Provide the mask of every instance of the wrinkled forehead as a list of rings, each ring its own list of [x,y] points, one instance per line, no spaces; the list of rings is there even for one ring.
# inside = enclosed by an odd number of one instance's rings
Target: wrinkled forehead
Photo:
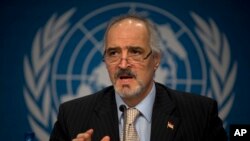
[[[115,33],[119,35],[119,34],[123,34],[127,35],[128,34],[133,34],[130,36],[148,36],[149,34],[149,33],[146,27],[145,23],[142,22],[142,21],[131,19],[125,19],[121,21],[116,23],[112,26],[110,28],[107,35],[108,35],[108,38],[112,32],[113,35]]]
[[[122,47],[131,46],[140,46],[144,48],[149,47],[149,34],[147,29],[144,23],[140,21],[131,19],[125,19],[127,20],[120,21],[120,22],[113,25],[110,29],[107,35],[106,49],[108,47],[113,47],[118,46]]]
[[[112,37],[112,39],[116,38],[116,39],[122,36],[123,35],[130,35],[128,36],[123,36],[126,37],[132,37],[130,38],[136,37],[133,39],[141,37],[145,38],[147,43],[149,43],[150,37],[150,31],[146,21],[137,18],[129,17],[127,18],[116,20],[114,21],[109,24],[105,33],[104,40],[104,50],[106,49],[109,42]]]

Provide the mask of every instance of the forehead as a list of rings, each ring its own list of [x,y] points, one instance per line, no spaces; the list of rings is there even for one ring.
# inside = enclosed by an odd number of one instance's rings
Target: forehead
[[[129,31],[132,29],[135,30],[145,30],[143,31],[148,32],[147,26],[145,22],[141,20],[137,19],[136,19],[129,18],[125,19],[118,21],[111,25],[109,30],[108,33],[109,33],[115,30],[119,30],[123,29]]]
[[[149,31],[146,25],[146,23],[140,20],[134,19],[126,19],[122,20],[113,24],[110,28],[107,34],[106,41],[106,47],[115,46],[120,46],[118,47],[127,46],[141,46],[143,47],[148,46],[149,42]]]

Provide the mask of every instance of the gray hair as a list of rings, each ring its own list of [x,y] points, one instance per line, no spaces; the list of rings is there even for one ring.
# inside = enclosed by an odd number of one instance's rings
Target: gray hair
[[[148,30],[150,35],[150,47],[152,50],[153,54],[161,55],[160,43],[157,27],[148,19],[137,14],[126,14],[128,15],[123,15],[116,17],[112,18],[107,27],[105,32],[104,39],[104,48],[106,48],[107,36],[107,34],[112,26],[117,23],[126,19],[132,19],[143,22]]]

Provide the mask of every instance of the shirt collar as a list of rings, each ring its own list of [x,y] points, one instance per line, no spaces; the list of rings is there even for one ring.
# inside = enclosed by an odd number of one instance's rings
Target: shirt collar
[[[149,93],[139,104],[135,106],[147,120],[150,124],[151,122],[153,106],[155,99],[156,92],[155,83],[154,83],[152,87],[152,88]],[[119,120],[119,122],[121,122],[122,114],[122,113],[119,109],[120,106],[122,105],[126,105],[126,107],[128,107],[124,102],[117,92],[115,95],[117,106],[118,104],[117,108]]]

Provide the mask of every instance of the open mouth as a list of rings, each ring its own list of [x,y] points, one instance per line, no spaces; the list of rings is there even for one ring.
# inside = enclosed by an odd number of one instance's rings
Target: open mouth
[[[134,77],[132,76],[123,75],[118,78],[120,79],[132,79]]]
[[[122,75],[118,77],[118,83],[124,85],[122,86],[127,86],[131,84],[134,78],[134,76],[130,75]]]
[[[136,78],[136,76],[131,70],[127,69],[120,69],[119,71],[115,73],[115,78],[123,81],[124,82],[128,83],[130,79],[131,80]]]

